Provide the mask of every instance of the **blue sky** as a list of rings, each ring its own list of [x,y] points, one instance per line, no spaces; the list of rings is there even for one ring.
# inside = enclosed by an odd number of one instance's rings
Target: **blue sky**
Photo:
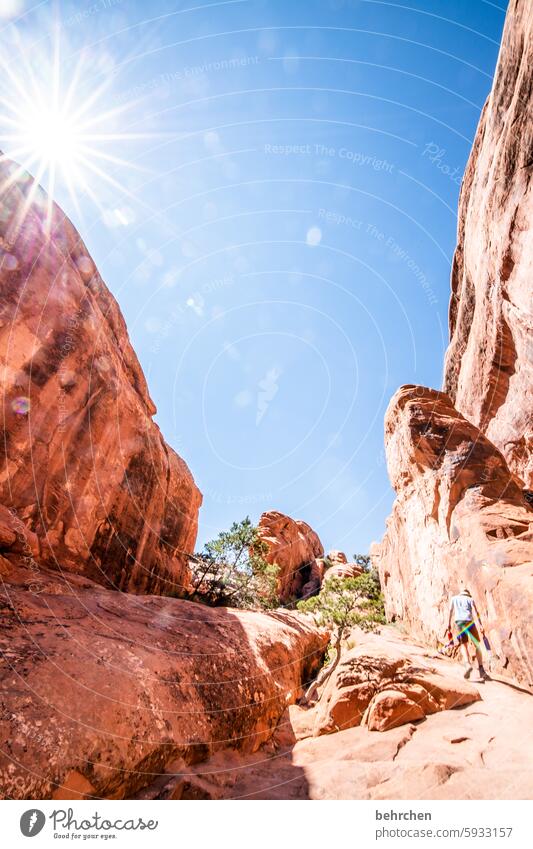
[[[130,2],[126,0],[26,5],[12,0],[13,17],[0,21],[6,46],[17,42],[39,62],[50,53],[52,23],[60,20],[61,74],[68,81],[82,50],[88,61],[77,90],[80,103],[102,84],[106,87],[93,109],[105,115],[100,130],[141,136],[107,141],[104,151],[131,164],[100,160],[109,180],[91,176],[92,198],[78,191],[78,210],[60,179],[55,196],[78,227],[106,282],[119,301],[158,410],[157,420],[168,442],[186,459],[205,498],[200,517],[199,544],[240,518],[274,508],[311,523],[327,548],[364,552],[382,533],[393,499],[383,455],[383,416],[392,393],[404,382],[440,387],[447,334],[450,265],[454,247],[459,186],[483,103],[490,88],[505,12],[504,0],[376,2],[372,0],[243,0],[239,2]]]

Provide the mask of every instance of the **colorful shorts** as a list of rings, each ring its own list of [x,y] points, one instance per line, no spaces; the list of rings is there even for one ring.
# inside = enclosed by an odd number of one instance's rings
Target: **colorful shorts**
[[[476,626],[474,622],[462,621],[458,621],[454,624],[458,631],[458,635],[456,638],[459,643],[467,643],[469,639],[469,633],[479,644],[480,637]],[[462,630],[466,628],[468,630]],[[463,633],[459,632],[463,631]]]

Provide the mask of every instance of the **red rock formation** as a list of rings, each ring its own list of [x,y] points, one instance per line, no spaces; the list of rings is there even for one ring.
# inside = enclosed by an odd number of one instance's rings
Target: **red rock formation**
[[[315,715],[313,729],[314,736],[339,731],[362,724],[373,730],[383,731],[401,724],[411,722],[442,710],[447,710],[478,700],[480,696],[478,689],[463,679],[456,679],[443,675],[432,663],[413,659],[412,650],[389,638],[382,639],[380,635],[365,635],[354,629],[356,646],[343,654],[339,663],[323,686],[319,701],[314,711]]]
[[[374,697],[368,709],[366,724],[370,730],[385,731],[405,724],[423,719],[425,715],[422,707],[401,691],[391,689],[381,691]]]
[[[460,197],[458,243],[453,265],[450,316],[451,343],[446,358],[444,387],[459,411],[482,430],[503,453],[512,471],[516,473],[533,489],[533,349],[531,342],[533,323],[533,240],[531,231],[533,218],[532,160],[533,142],[533,19],[530,3],[510,0],[500,55],[491,92],[483,111],[470,159],[466,169]]]
[[[280,721],[275,735],[267,747],[252,755],[235,757],[229,751],[220,751],[207,762],[191,766],[186,781],[179,777],[151,791],[151,798],[169,798],[186,784],[186,793],[202,798],[309,799],[530,799],[533,793],[532,748],[531,735],[517,733],[517,729],[530,727],[531,695],[494,680],[478,687],[483,699],[468,706],[459,695],[464,692],[470,701],[477,688],[464,681],[462,666],[448,659],[429,655],[426,649],[408,642],[394,628],[384,628],[379,635],[354,635],[361,656],[373,656],[385,671],[387,658],[409,658],[417,679],[423,678],[424,686],[394,682],[394,699],[401,699],[404,692],[412,703],[421,706],[426,718],[378,733],[361,724],[333,733],[313,737],[315,710],[291,704]],[[374,681],[373,662],[360,672]],[[455,703],[460,709],[450,709]]]
[[[44,211],[47,201],[41,189],[35,194],[22,225],[18,226],[20,212],[30,200],[32,182],[10,162],[0,161],[0,183],[15,178],[1,198],[5,212],[0,221],[0,280],[1,284],[0,345],[4,434],[0,478],[0,498],[41,541],[41,559],[62,569],[87,574],[94,580],[123,590],[143,592],[180,592],[189,580],[186,553],[194,549],[201,496],[185,463],[165,442],[152,417],[156,411],[116,301],[105,286],[76,230],[59,209],[54,207],[51,234],[44,232]]]
[[[344,552],[337,550],[330,550],[327,555],[327,559],[332,566],[340,566],[345,565],[348,563],[346,555]]]
[[[267,555],[268,562],[277,564],[279,568],[278,580],[280,600],[284,602],[307,595],[319,588],[323,573],[323,565],[316,559],[322,557],[324,550],[316,532],[306,523],[300,520],[295,520],[277,511],[269,511],[261,515],[258,526],[261,538],[267,544],[269,551]]]
[[[499,657],[500,665],[527,683],[533,681],[533,627],[531,623],[533,540],[531,494],[522,488],[533,486],[533,348],[531,344],[533,258],[531,173],[533,82],[533,22],[528,5],[511,0],[494,85],[483,112],[461,191],[458,242],[453,268],[450,313],[450,344],[446,358],[444,393],[412,386],[402,387],[391,402],[385,419],[388,472],[398,496],[382,544],[372,551],[381,573],[388,615],[403,620],[412,632],[432,642],[444,632],[450,595],[468,584],[489,627],[489,638]]]
[[[356,577],[364,573],[364,569],[360,564],[353,562],[348,562],[345,552],[333,550],[328,553],[326,560],[326,564],[330,564],[326,569],[324,575],[323,582],[332,577],[345,578]]]
[[[533,681],[533,629],[530,613],[533,596],[531,573],[533,553],[533,510],[497,448],[473,425],[468,422],[457,412],[446,394],[420,387],[407,386],[400,389],[391,401],[386,416],[386,447],[389,472],[397,497],[383,543],[373,548],[373,558],[379,569],[389,618],[401,619],[412,633],[434,644],[446,631],[450,597],[466,585],[472,591],[485,623],[489,639],[502,667],[523,680]]]
[[[72,574],[67,580],[43,568],[37,574],[13,564],[9,580],[1,587],[0,682],[3,697],[0,718],[0,793],[3,799],[76,798],[85,795],[106,798],[128,798],[145,788],[157,788],[219,751],[254,752],[271,737],[284,711],[299,696],[302,686],[319,666],[329,637],[300,615],[280,612],[269,614],[207,607],[177,599],[119,593],[105,589],[80,576]]]

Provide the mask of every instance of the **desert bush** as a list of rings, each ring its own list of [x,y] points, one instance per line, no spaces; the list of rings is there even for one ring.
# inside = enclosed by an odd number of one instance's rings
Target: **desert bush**
[[[191,577],[192,591],[189,598],[214,606],[230,606],[242,608],[270,608],[278,606],[277,583],[278,567],[268,563],[265,557],[269,549],[260,537],[258,529],[247,517],[239,522],[234,522],[229,530],[222,532],[214,539],[205,544],[203,550],[194,556],[191,561]]]

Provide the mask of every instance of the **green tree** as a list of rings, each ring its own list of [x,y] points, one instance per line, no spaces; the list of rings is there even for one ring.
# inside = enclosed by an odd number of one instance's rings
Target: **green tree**
[[[346,578],[332,577],[324,582],[322,589],[318,595],[298,603],[298,610],[312,615],[318,625],[328,627],[332,632],[330,647],[334,652],[334,657],[311,686],[306,694],[306,700],[310,699],[320,684],[327,680],[340,661],[343,639],[350,628],[357,626],[366,631],[375,630],[379,624],[385,624],[383,597],[379,585],[372,574],[366,573],[354,578]],[[331,650],[328,655],[333,655]]]
[[[368,575],[370,575],[375,585],[378,592],[381,591],[381,584],[378,571],[372,564],[370,555],[356,553],[353,556],[353,561],[362,567]]]
[[[371,560],[370,555],[362,554],[357,554],[357,553],[353,555],[353,562],[363,567],[367,572],[371,570]]]
[[[232,606],[242,608],[270,608],[278,606],[277,583],[278,567],[267,562],[268,547],[260,537],[258,529],[247,516],[242,522],[234,522],[229,530],[220,533],[217,538],[206,543],[202,551],[194,556],[191,561],[191,577],[192,589],[191,598],[215,606]]]

